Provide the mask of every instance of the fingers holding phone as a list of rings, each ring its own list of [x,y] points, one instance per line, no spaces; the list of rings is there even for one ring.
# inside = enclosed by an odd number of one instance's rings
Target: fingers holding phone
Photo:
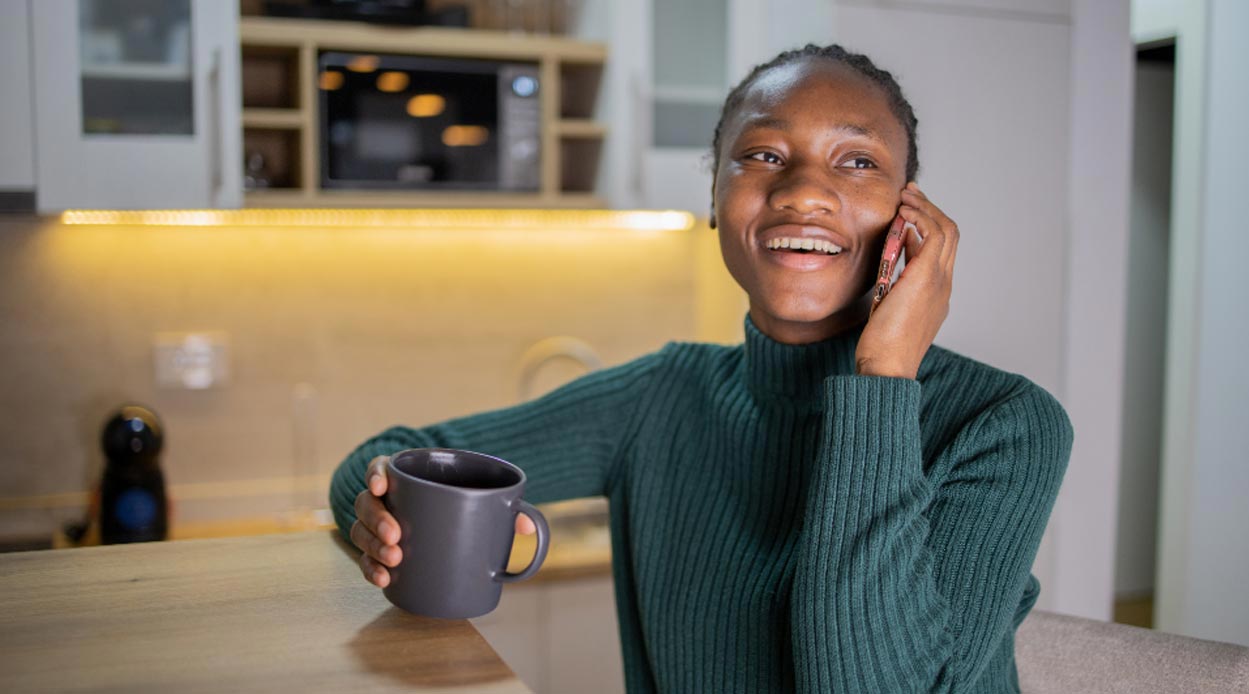
[[[911,182],[902,192],[900,206],[888,232],[872,296],[872,304],[869,320],[856,348],[856,369],[859,374],[916,378],[919,365],[948,314],[952,271],[958,240],[958,227]],[[905,265],[896,282],[891,282],[894,270],[905,249]]]
[[[899,209],[899,215],[915,226],[917,233],[923,238],[923,245],[927,252],[934,255],[931,259],[934,269],[948,277],[952,274],[959,238],[958,225],[938,207],[912,181],[902,192],[902,204]],[[908,253],[908,262],[916,256]]]

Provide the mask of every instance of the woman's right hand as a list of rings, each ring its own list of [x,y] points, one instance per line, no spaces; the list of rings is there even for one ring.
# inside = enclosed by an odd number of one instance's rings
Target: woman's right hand
[[[399,524],[386,508],[382,500],[388,488],[387,475],[388,456],[379,456],[370,461],[365,476],[366,488],[357,495],[354,505],[357,519],[350,529],[350,539],[362,552],[359,561],[364,577],[376,586],[384,588],[389,584],[390,576],[388,569],[397,566],[402,559],[402,552],[398,545],[400,538]],[[533,534],[536,529],[531,519],[523,514],[518,514],[515,523],[516,532],[520,534]]]

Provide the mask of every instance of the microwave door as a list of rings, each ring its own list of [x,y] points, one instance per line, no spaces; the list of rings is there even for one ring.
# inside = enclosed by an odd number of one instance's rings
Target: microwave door
[[[322,186],[336,188],[373,189],[500,189],[501,152],[499,94],[500,65],[479,61],[430,60],[409,56],[381,56],[376,59],[376,68],[369,71],[351,70],[351,54],[323,54],[322,72],[338,71],[343,76],[327,81],[337,88],[322,91],[322,114],[326,125],[323,145]]]

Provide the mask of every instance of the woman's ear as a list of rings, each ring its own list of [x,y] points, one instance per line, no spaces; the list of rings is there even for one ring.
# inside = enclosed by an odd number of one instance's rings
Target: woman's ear
[[[714,171],[713,172],[710,195],[711,194],[709,225],[712,230],[716,230],[717,226],[715,214],[715,197],[716,175]]]

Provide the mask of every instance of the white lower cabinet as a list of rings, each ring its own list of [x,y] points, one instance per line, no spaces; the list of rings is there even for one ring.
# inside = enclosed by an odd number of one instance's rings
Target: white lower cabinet
[[[499,607],[489,615],[471,620],[473,624],[525,684],[539,694],[624,694],[624,684],[612,580],[610,575],[586,578],[548,581],[505,586]]]

